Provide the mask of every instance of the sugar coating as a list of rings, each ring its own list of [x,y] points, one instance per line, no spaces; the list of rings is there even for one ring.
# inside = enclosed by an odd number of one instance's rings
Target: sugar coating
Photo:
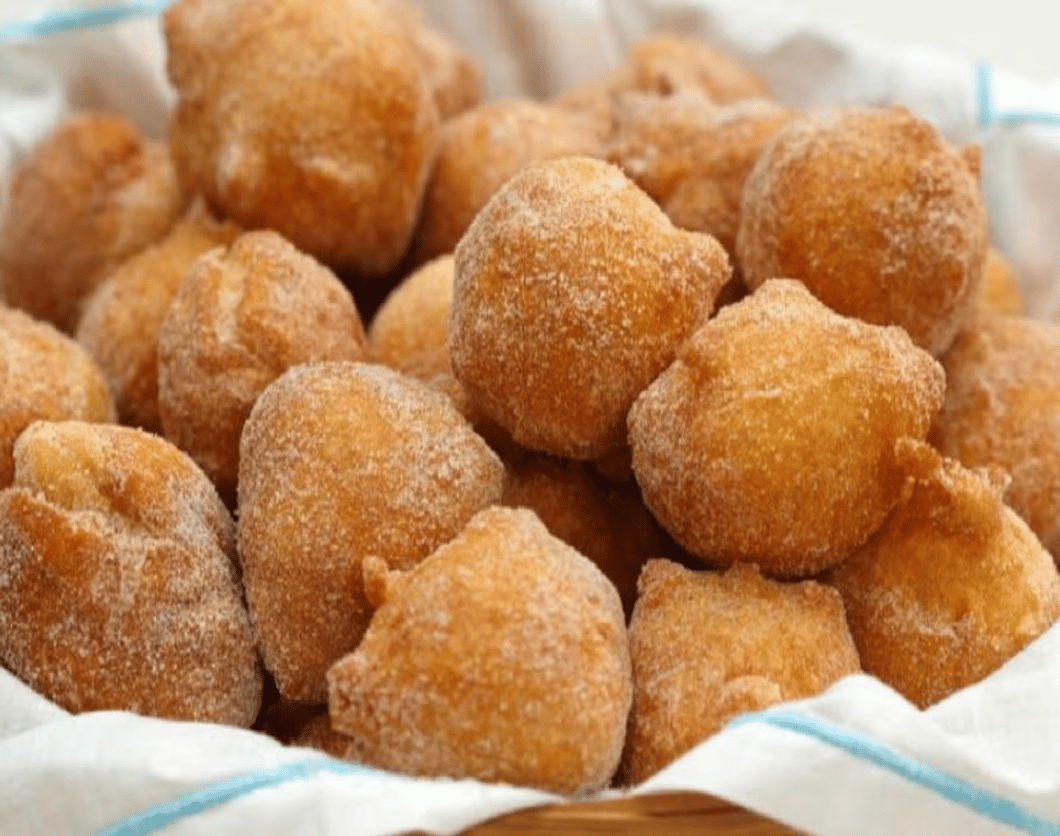
[[[531,510],[493,507],[476,514],[460,534],[408,573],[390,573],[385,596],[359,648],[336,663],[329,672],[329,711],[333,729],[352,738],[345,757],[408,774],[474,778],[577,794],[605,788],[620,759],[631,695],[630,663],[621,604],[613,586],[589,560],[551,535]]]
[[[20,437],[15,449],[16,471],[13,486],[0,492],[0,661],[35,690],[72,712],[118,709],[167,718],[218,722],[250,727],[261,703],[262,673],[235,563],[234,523],[204,474],[183,454],[163,439],[131,428],[70,421],[33,423]]]
[[[241,439],[239,486],[239,545],[249,604],[265,662],[284,697],[305,702],[325,702],[325,673],[331,664],[358,645],[373,611],[364,594],[361,561],[375,555],[394,568],[410,568],[441,544],[455,536],[476,511],[499,500],[504,470],[499,460],[467,424],[445,396],[408,377],[382,366],[352,363],[323,363],[293,367],[267,388],[255,404]]]
[[[986,220],[975,156],[950,146],[930,123],[898,106],[878,109],[849,107],[818,111],[791,121],[771,138],[746,180],[736,245],[738,262],[751,289],[773,277],[801,279],[819,299],[838,312],[878,324],[898,324],[907,330],[915,343],[937,356],[947,348],[976,306],[987,244]]]
[[[633,181],[658,203],[677,227],[713,234],[732,257],[734,253],[744,182],[768,139],[796,114],[790,109],[762,98],[745,99],[723,106],[716,105],[697,88],[687,88],[668,97],[630,93],[615,102],[615,128],[605,147],[604,157],[620,166]]]
[[[104,373],[114,398],[120,422],[161,434],[162,428],[158,407],[158,374],[157,349],[159,328],[183,277],[197,257],[212,247],[229,245],[242,231],[233,224],[214,220],[198,200],[165,237],[125,261],[109,274],[88,298],[75,334],[78,343],[88,351]]]
[[[306,253],[366,279],[383,275],[396,265],[407,247],[435,151],[440,118],[418,54],[395,17],[374,0],[292,0],[282,3],[228,0],[179,0],[163,16],[168,76],[179,94],[172,131],[173,151],[181,181],[190,192],[203,192],[212,208],[250,229],[268,228],[280,232]]]
[[[983,311],[960,335],[942,359],[948,382],[945,402],[932,427],[930,439],[942,452],[970,467],[997,466],[1008,472],[1012,480],[1004,495],[1005,502],[1024,519],[1054,557],[1060,559],[1060,325]]]
[[[735,562],[754,562],[769,575],[804,578],[839,562],[877,530],[898,499],[905,475],[893,449],[898,438],[924,439],[943,398],[943,369],[900,328],[875,326],[831,312],[795,280],[771,280],[743,301],[727,306],[690,338],[673,364],[642,393],[628,414],[633,466],[647,506],[678,543],[709,565],[725,566]]]
[[[87,113],[68,117],[21,162],[14,174],[0,223],[0,301],[51,323],[67,334],[74,332],[84,299],[118,264],[161,237],[182,214],[184,203],[167,145],[145,141],[130,122],[111,114]]]
[[[441,129],[438,155],[429,180],[413,247],[415,261],[419,262],[452,252],[476,215],[500,187],[516,173],[532,163],[573,155],[599,155],[601,146],[593,127],[584,119],[561,108],[524,98],[514,98],[481,104],[446,122]]]
[[[525,447],[577,459],[597,459],[625,444],[625,414],[638,393],[671,362],[680,344],[711,314],[715,296],[731,273],[724,251],[712,236],[675,229],[659,208],[614,165],[588,158],[570,157],[529,166],[506,183],[476,218],[457,248],[450,349],[454,371],[473,403]]]
[[[20,311],[0,305],[0,414],[0,489],[10,486],[14,473],[13,448],[18,437],[33,421],[74,419],[95,422],[112,422],[116,420],[114,405],[104,377],[89,355],[76,343],[49,324],[35,319]]]
[[[735,565],[724,573],[690,570],[664,559],[647,562],[638,581],[639,594],[628,633],[634,680],[634,695],[622,773],[623,782],[637,785],[719,730],[731,717],[782,702],[816,695],[842,677],[862,670],[845,617],[842,600],[835,590],[817,582],[781,583],[765,579],[754,565]]]
[[[642,39],[631,46],[629,60],[636,89],[668,95],[688,89],[698,90],[718,104],[725,104],[745,99],[766,97],[768,89],[763,79],[736,57],[700,39],[666,34],[657,34]]]
[[[551,533],[593,561],[615,586],[619,593],[627,619],[631,613],[636,593],[636,584],[641,568],[647,560],[663,554],[663,542],[653,518],[636,494],[613,489],[593,477],[587,463],[560,459],[542,454],[525,454],[505,456],[505,480],[501,503],[510,507],[525,507],[534,511]]]
[[[869,542],[835,570],[831,579],[843,597],[851,630],[866,671],[880,678],[922,708],[986,677],[1060,619],[1060,577],[1051,557],[1025,523],[1000,500],[1007,480],[1002,471],[970,470],[921,443],[905,442],[902,454],[911,461],[910,476],[895,511]]]
[[[259,393],[286,369],[301,363],[363,359],[365,337],[360,317],[349,291],[328,268],[301,252],[275,232],[257,231],[241,234],[227,250],[218,248],[199,255],[182,279],[159,327],[157,351],[158,405],[163,434],[191,456],[213,480],[228,503],[235,499],[241,429]]]
[[[387,297],[374,315],[367,334],[367,355],[370,360],[406,373],[427,383],[442,376],[453,376],[449,355],[449,325],[455,265],[452,253],[435,258],[407,276]]]

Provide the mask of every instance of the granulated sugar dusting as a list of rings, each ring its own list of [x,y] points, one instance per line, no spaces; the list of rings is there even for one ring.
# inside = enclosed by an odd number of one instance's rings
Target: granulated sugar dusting
[[[457,249],[451,329],[451,354],[454,371],[475,404],[525,446],[572,458],[595,459],[623,445],[625,414],[636,395],[672,360],[678,345],[711,313],[716,294],[731,273],[724,251],[711,236],[676,230],[654,203],[614,166],[594,159],[572,157],[531,166],[508,182],[477,217]]]
[[[391,567],[408,568],[455,535],[475,512],[500,499],[503,468],[499,460],[444,396],[395,371],[370,364],[328,363],[295,367],[264,391],[249,417],[241,442],[239,490],[239,549],[244,568],[248,600],[266,664],[284,697],[307,702],[325,701],[324,672],[338,657],[358,646],[372,610],[364,594],[360,561],[371,555],[385,560]]]
[[[877,529],[898,498],[904,475],[893,453],[896,440],[905,437],[923,439],[942,401],[944,382],[942,369],[927,353],[915,347],[901,328],[875,326],[835,314],[815,299],[800,282],[773,279],[743,301],[729,306],[696,332],[680,351],[677,361],[645,390],[629,412],[629,433],[634,469],[648,507],[679,543],[710,565],[727,565],[738,560],[759,563],[766,573],[787,577],[808,576],[838,562]]]
[[[479,778],[575,794],[604,788],[618,763],[631,696],[630,665],[621,603],[614,588],[589,560],[549,534],[537,517],[529,510],[493,507],[476,514],[458,536],[388,588],[387,598],[376,614],[361,646],[329,671],[329,707],[333,728],[351,737],[348,757],[411,774]]]
[[[262,675],[234,559],[234,525],[206,477],[185,456],[161,438],[123,427],[66,422],[33,424],[17,442],[15,484],[0,494],[0,660],[33,688],[71,711],[122,709],[163,717],[251,725],[261,704]]]

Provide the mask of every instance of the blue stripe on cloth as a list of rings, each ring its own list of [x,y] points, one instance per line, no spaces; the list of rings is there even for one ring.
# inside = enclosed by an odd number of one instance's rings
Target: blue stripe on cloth
[[[125,818],[97,832],[95,836],[146,836],[181,820],[262,789],[310,777],[320,773],[393,778],[392,774],[355,764],[321,756],[308,761],[292,763],[267,771],[240,775],[214,782],[175,799],[161,803]]]
[[[833,725],[821,719],[788,710],[774,710],[747,714],[736,718],[727,725],[731,728],[756,723],[790,731],[822,742],[934,792],[986,818],[1035,836],[1060,836],[1060,825],[1037,816],[1013,802],[891,749],[879,741],[861,733]]]
[[[1060,127],[1060,113],[1048,111],[1017,111],[999,112],[994,109],[992,98],[991,71],[988,64],[980,62],[975,66],[976,80],[976,91],[979,125],[983,131],[995,126],[1005,126],[1009,127],[1022,126]]]
[[[132,17],[160,13],[170,4],[173,0],[146,0],[145,2],[127,3],[116,5],[91,8],[57,10],[28,20],[7,22],[0,25],[0,44],[50,35],[71,30],[111,24]]]

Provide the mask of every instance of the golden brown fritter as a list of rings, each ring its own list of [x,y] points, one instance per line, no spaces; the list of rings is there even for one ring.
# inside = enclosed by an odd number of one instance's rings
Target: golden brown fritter
[[[90,422],[112,422],[116,420],[114,404],[103,375],[92,359],[79,345],[47,323],[34,319],[23,312],[0,305],[0,451],[0,489],[10,485],[14,473],[13,448],[18,435],[35,420],[80,420]]]
[[[159,328],[157,352],[159,412],[164,435],[192,457],[213,480],[226,503],[235,499],[240,435],[245,421],[259,393],[289,367],[308,362],[361,360],[364,355],[364,330],[351,295],[331,271],[272,231],[242,233],[227,250],[216,247],[197,258],[181,282]]]
[[[364,278],[383,276],[396,265],[406,250],[436,148],[440,117],[418,54],[391,13],[373,0],[178,0],[164,13],[168,76],[179,94],[171,140],[180,180],[189,192],[204,194],[213,209],[248,229],[271,228],[291,240],[298,248],[337,269],[347,269]]]
[[[835,590],[816,582],[781,583],[764,579],[754,565],[736,565],[724,573],[692,571],[665,559],[648,561],[638,583],[639,594],[629,632],[634,681],[634,697],[623,764],[623,779],[630,784],[639,784],[717,731],[732,717],[781,702],[815,696],[843,676],[860,672],[859,660],[844,616],[843,603]]]
[[[445,123],[442,129],[438,155],[430,176],[413,246],[414,260],[418,263],[453,251],[474,218],[498,189],[515,174],[532,163],[573,155],[595,156],[600,153],[600,141],[586,120],[565,110],[528,99],[508,99],[480,105]]]
[[[637,185],[657,202],[677,227],[712,234],[733,257],[744,183],[767,140],[796,114],[789,109],[766,99],[747,99],[722,107],[711,102],[694,88],[667,97],[633,94],[621,98],[616,105],[616,129],[605,147],[605,157],[620,166]]]
[[[1060,619],[1060,579],[1052,559],[1025,523],[1000,500],[1006,479],[1000,471],[969,470],[924,444],[903,442],[901,454],[910,461],[910,476],[894,513],[868,543],[835,570],[832,581],[842,594],[851,630],[865,668],[922,708],[984,678]]]
[[[181,215],[184,203],[167,146],[145,141],[128,121],[115,115],[88,112],[67,118],[27,156],[15,171],[0,223],[0,301],[51,323],[66,333],[74,332],[84,300],[112,269],[141,249],[162,237]]]
[[[817,301],[799,281],[773,279],[744,300],[724,308],[681,348],[676,361],[645,390],[629,412],[629,435],[634,469],[647,506],[678,543],[709,565],[725,566],[735,562],[755,562],[769,575],[804,578],[836,564],[877,530],[897,500],[905,477],[893,448],[900,438],[924,439],[943,398],[943,369],[900,328],[875,326],[836,314]]]
[[[499,500],[504,467],[445,397],[414,380],[382,366],[352,363],[323,363],[293,367],[261,394],[244,428],[240,449],[239,492],[239,543],[248,600],[266,666],[285,698],[305,702],[325,702],[327,667],[358,645],[373,612],[362,587],[361,561],[376,555],[393,567],[408,569],[458,532],[478,510]]]
[[[510,507],[525,507],[534,511],[551,533],[593,561],[618,590],[627,619],[632,611],[640,569],[646,561],[663,553],[663,544],[653,518],[638,497],[619,491],[604,489],[590,474],[588,463],[560,459],[542,454],[529,454],[505,458],[505,480],[501,503]]]
[[[20,437],[15,448],[16,471],[13,485],[0,493],[0,661],[35,690],[72,712],[117,709],[163,717],[251,726],[262,699],[262,673],[236,567],[234,522],[205,476],[188,457],[160,437],[122,426],[70,422],[35,422]]]
[[[965,329],[941,360],[948,376],[945,402],[931,429],[930,440],[945,455],[956,459],[969,467],[996,466],[1010,473],[1011,482],[1004,495],[1005,502],[1024,519],[1049,551],[1060,560],[1060,325],[981,311],[972,325]]]
[[[210,248],[230,244],[241,232],[234,224],[215,221],[198,201],[161,241],[144,249],[111,272],[89,297],[76,331],[76,339],[100,366],[112,392],[121,422],[161,434],[162,428],[158,408],[157,343],[161,324],[183,277],[197,257]]]
[[[731,273],[724,251],[712,236],[675,229],[658,207],[615,166],[593,158],[567,158],[529,166],[507,183],[478,216],[457,248],[450,349],[454,372],[475,405],[525,447],[577,459],[597,459],[625,444],[625,414],[640,391],[671,362],[680,344],[710,315],[716,294]]]
[[[952,148],[927,121],[898,106],[878,109],[848,107],[817,111],[791,121],[773,135],[746,180],[736,245],[737,259],[747,286],[753,289],[769,278],[793,278],[804,282],[814,295],[837,312],[878,324],[895,324],[906,328],[915,343],[937,356],[947,348],[976,307],[987,244],[986,216],[979,187],[976,150]]]
[[[379,607],[360,646],[328,671],[330,716],[333,729],[352,738],[346,756],[361,762],[414,775],[470,777],[574,794],[606,787],[621,755],[631,694],[629,653],[621,605],[614,588],[590,561],[550,534],[529,510],[494,507],[478,512],[456,538],[442,546],[410,572],[386,574],[382,561],[365,562],[366,582]]]

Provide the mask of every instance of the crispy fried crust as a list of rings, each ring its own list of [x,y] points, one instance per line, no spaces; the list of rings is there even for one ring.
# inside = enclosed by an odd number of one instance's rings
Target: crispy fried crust
[[[277,233],[261,231],[241,234],[228,249],[215,248],[198,257],[181,282],[160,326],[157,351],[159,412],[164,435],[191,455],[214,481],[223,498],[230,503],[235,499],[241,429],[259,393],[288,368],[303,363],[327,361],[355,361],[363,358],[365,337],[359,314],[348,291],[328,268],[297,250]]]
[[[880,526],[899,496],[905,475],[893,451],[899,438],[925,438],[932,418],[942,404],[944,379],[941,367],[899,328],[875,326],[835,314],[811,296],[800,282],[774,279],[745,300],[726,307],[691,337],[674,362],[636,401],[629,413],[629,435],[634,469],[648,507],[680,544],[709,565],[725,566],[735,562],[757,562],[765,573],[782,577],[806,577],[838,563]]]
[[[845,620],[842,601],[833,589],[813,581],[790,584],[765,580],[754,565],[736,565],[723,574],[688,570],[668,560],[649,560],[638,582],[639,595],[629,631],[634,680],[634,698],[623,762],[623,780],[637,785],[718,730],[735,715],[784,701],[814,696],[845,675],[860,672],[859,658]]]
[[[79,420],[91,422],[114,422],[115,408],[104,377],[89,355],[79,345],[47,323],[36,320],[22,312],[0,305],[0,409],[0,489],[10,485],[14,474],[13,448],[18,435],[35,420]]]
[[[1005,493],[1005,502],[1020,514],[1054,556],[1060,558],[1060,325],[982,311],[974,323],[964,330],[942,360],[948,383],[945,402],[932,427],[930,440],[946,455],[957,459],[968,467],[997,466],[1009,472],[1012,481]]]
[[[838,312],[879,324],[898,324],[907,330],[915,343],[937,356],[949,346],[976,306],[987,244],[986,219],[973,152],[949,146],[931,124],[900,107],[871,109],[850,107],[817,111],[789,122],[772,137],[746,180],[736,245],[738,262],[750,289],[773,277],[801,279],[816,297]]]
[[[614,588],[590,561],[551,535],[529,510],[494,507],[478,513],[459,535],[409,573],[381,578],[383,600],[360,647],[328,671],[331,727],[351,737],[347,757],[408,774],[479,778],[567,793],[591,792],[607,785],[619,761],[631,697],[630,662],[621,605]]]
[[[393,567],[408,569],[457,533],[474,513],[499,499],[504,475],[501,463],[443,395],[383,366],[349,363],[326,363],[294,367],[269,386],[256,402],[241,439],[239,487],[239,545],[250,607],[265,663],[285,698],[307,702],[326,701],[325,673],[331,664],[358,645],[373,611],[363,590],[361,561],[376,555]]]
[[[0,301],[22,309],[70,334],[76,328],[83,301],[111,269],[166,233],[183,211],[184,201],[166,145],[144,141],[130,123],[115,115],[93,113],[71,116],[37,146],[15,171],[0,228]]]
[[[24,431],[15,448],[16,472],[13,487],[0,492],[0,661],[37,691],[72,712],[119,709],[163,717],[251,726],[262,700],[262,673],[235,563],[234,523],[207,479],[188,457],[160,437],[116,425],[39,422]]]
[[[418,55],[392,14],[372,0],[250,0],[182,0],[169,7],[164,17],[168,74],[179,95],[172,130],[173,152],[182,183],[191,192],[202,192],[216,211],[249,229],[268,228],[281,233],[302,250],[336,268],[347,269],[362,277],[381,277],[395,266],[407,247],[436,147],[440,117]]]
[[[676,229],[654,203],[614,166],[595,159],[573,157],[533,165],[509,180],[480,213],[457,248],[450,348],[454,371],[474,404],[526,447],[576,459],[596,459],[625,444],[625,415],[638,393],[671,362],[681,342],[711,314],[714,298],[731,273],[723,248],[710,236]]]
[[[911,460],[911,477],[893,514],[871,540],[835,570],[832,580],[843,596],[852,633],[866,671],[882,679],[920,707],[926,707],[990,674],[1060,618],[1060,580],[1054,562],[1025,523],[1000,500],[1006,479],[1000,471],[969,470],[926,445],[903,442],[902,455]]]

